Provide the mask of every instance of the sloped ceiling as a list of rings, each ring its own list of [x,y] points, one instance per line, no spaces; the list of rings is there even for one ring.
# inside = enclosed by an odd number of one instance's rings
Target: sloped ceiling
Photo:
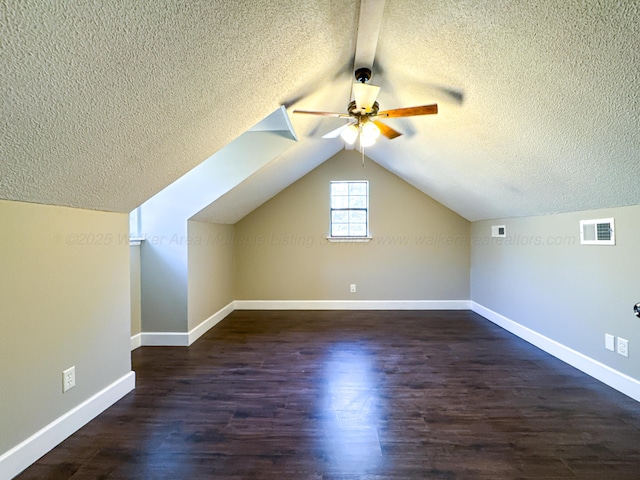
[[[107,1],[103,2],[0,0],[0,130],[2,149],[0,198],[95,209],[128,212],[223,147],[292,98],[316,89],[316,83],[335,77],[348,62],[354,50],[353,26],[357,20],[356,1],[336,0],[169,1],[163,0]],[[296,130],[305,135],[305,125],[298,125]]]
[[[291,109],[345,111],[350,95],[359,0],[255,0],[243,2],[183,2],[159,0],[128,2],[49,2],[2,0],[0,4],[0,128],[1,152],[0,198],[128,212],[223,147],[283,104]],[[391,141],[382,138],[366,155],[470,220],[551,213],[640,203],[640,57],[640,2],[564,0],[535,2],[474,0],[386,0],[371,82],[383,87],[378,99],[382,109],[438,102],[439,115],[386,120],[388,124],[406,135]],[[299,142],[212,206],[210,219],[234,221],[343,148],[339,141],[319,138],[340,124],[338,120],[291,115]]]
[[[397,126],[415,133],[397,144],[383,143],[370,151],[370,157],[470,220],[499,217],[543,214],[640,203],[640,144],[640,2],[563,0],[523,1],[387,1],[377,53],[383,68],[381,106],[424,104],[424,98],[438,100],[441,109],[437,117],[421,117]],[[443,87],[464,93],[461,103],[436,88]]]

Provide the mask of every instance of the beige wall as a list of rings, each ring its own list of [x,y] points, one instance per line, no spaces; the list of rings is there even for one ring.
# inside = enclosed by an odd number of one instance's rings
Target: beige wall
[[[471,297],[473,301],[604,364],[640,380],[640,363],[637,358],[640,345],[640,320],[633,315],[632,306],[640,300],[640,277],[636,266],[640,253],[640,205],[621,208],[597,210],[556,215],[477,222],[473,224],[471,287]],[[579,220],[615,217],[616,246],[580,245]],[[603,348],[605,332],[628,339],[630,356],[626,358]],[[490,236],[491,225],[506,225],[507,238],[493,240]]]
[[[464,300],[469,299],[469,222],[368,159],[363,168],[360,154],[356,151],[343,151],[277,195],[236,224],[235,239],[236,264],[235,291],[237,299],[266,300]],[[330,243],[326,241],[329,225],[329,184],[330,180],[368,180],[370,184],[370,232],[373,238],[369,243]],[[357,294],[349,293],[350,283],[357,283]]]
[[[0,454],[24,440],[49,423],[123,376],[130,372],[130,305],[128,219],[127,215],[5,201],[0,201],[0,325]],[[62,394],[62,371],[74,365],[76,369],[76,388]]]
[[[233,238],[234,226],[214,224],[189,220],[188,225],[188,235],[190,242],[188,253],[188,330],[191,330],[234,300],[233,293],[234,261],[233,248]]]

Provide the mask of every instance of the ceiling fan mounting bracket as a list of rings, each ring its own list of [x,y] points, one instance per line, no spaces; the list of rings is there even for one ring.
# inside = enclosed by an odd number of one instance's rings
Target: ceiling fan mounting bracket
[[[362,83],[365,83],[371,79],[371,71],[369,68],[363,67],[362,68],[358,68],[355,72],[355,76],[356,80]]]

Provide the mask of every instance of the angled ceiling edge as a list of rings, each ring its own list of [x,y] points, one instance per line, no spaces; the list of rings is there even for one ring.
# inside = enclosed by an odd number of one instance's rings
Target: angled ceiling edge
[[[140,206],[142,227],[148,226],[166,221],[170,218],[180,221],[187,219],[211,203],[288,149],[297,142],[297,138],[288,120],[286,110],[280,107],[253,128],[243,134],[146,201]]]

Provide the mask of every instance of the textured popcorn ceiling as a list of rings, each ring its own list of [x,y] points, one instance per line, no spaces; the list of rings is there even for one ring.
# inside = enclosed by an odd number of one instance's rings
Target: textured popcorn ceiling
[[[0,0],[0,198],[128,212],[230,142],[283,104],[290,108],[345,111],[349,97],[359,0],[256,0],[240,2],[186,2],[154,0],[96,2]],[[561,212],[640,203],[640,58],[640,1],[592,1],[386,0],[372,82],[382,86],[379,101],[382,109],[438,102],[439,115],[386,121],[405,135],[390,142],[385,139],[366,151],[369,157],[470,220]],[[198,219],[233,222],[341,149],[339,141],[319,138],[340,124],[339,120],[291,115],[300,142],[198,215]]]
[[[428,97],[439,100],[440,112],[436,117],[423,117],[396,125],[415,130],[415,135],[399,144],[384,143],[369,152],[372,158],[470,220],[497,217],[542,214],[640,203],[640,1],[547,0],[530,2],[388,0],[377,52],[384,70],[383,93],[394,94],[382,104],[415,104]],[[427,85],[444,85],[464,92],[461,105],[428,92]]]
[[[1,145],[0,198],[105,210],[130,211],[274,111],[292,95],[298,95],[309,82],[332,77],[353,53],[354,43],[351,27],[358,21],[355,1],[333,0],[172,1],[160,0],[110,1],[101,2],[0,0],[0,141]]]

